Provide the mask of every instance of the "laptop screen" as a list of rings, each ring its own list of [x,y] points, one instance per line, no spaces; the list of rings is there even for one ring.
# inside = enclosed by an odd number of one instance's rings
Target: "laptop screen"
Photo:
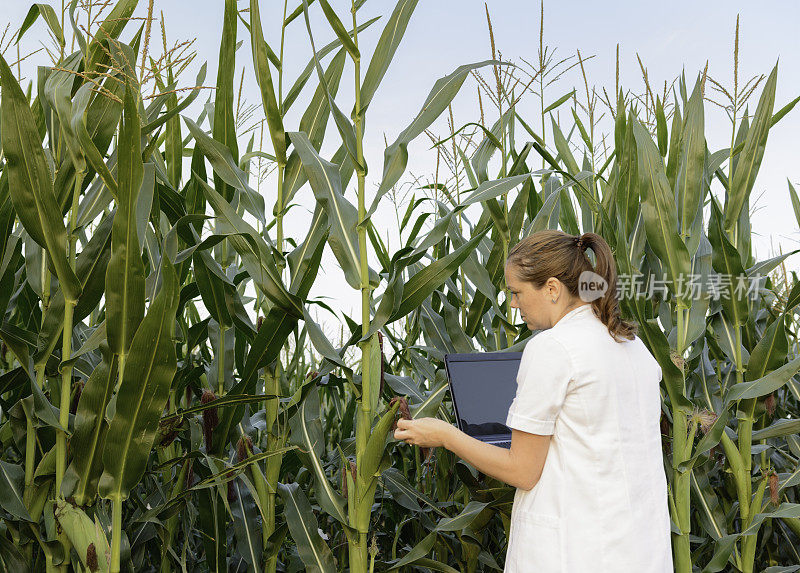
[[[509,408],[516,394],[516,379],[522,352],[499,353],[446,354],[446,363],[454,405],[460,429],[474,438],[506,434],[510,437],[511,431],[505,424]]]

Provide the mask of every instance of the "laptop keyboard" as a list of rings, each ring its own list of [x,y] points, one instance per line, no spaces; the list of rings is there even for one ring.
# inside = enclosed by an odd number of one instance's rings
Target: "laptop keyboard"
[[[511,440],[503,440],[501,441],[494,441],[486,442],[492,445],[493,445],[505,448],[510,449],[511,444]]]

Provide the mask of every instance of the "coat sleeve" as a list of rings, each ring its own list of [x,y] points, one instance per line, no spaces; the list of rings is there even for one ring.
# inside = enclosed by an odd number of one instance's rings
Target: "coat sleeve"
[[[568,353],[563,344],[544,331],[535,336],[525,347],[517,376],[517,391],[508,413],[506,425],[510,428],[541,435],[550,435],[554,433],[555,422],[563,405],[571,377],[572,367]]]

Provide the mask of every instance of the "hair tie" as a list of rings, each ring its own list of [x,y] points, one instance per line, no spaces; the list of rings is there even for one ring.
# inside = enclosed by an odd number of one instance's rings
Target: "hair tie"
[[[576,246],[582,251],[586,250],[585,249],[584,240],[582,236],[577,238],[576,242]]]

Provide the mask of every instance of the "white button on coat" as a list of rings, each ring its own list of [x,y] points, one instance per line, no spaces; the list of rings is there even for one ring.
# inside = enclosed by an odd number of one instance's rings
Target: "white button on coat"
[[[535,434],[552,435],[541,478],[531,491],[516,490],[504,573],[631,573],[673,573],[667,487],[660,432],[660,366],[639,338],[616,342],[588,303],[566,313],[554,326],[535,335],[525,347],[517,378],[517,392],[505,423],[511,428]]]

